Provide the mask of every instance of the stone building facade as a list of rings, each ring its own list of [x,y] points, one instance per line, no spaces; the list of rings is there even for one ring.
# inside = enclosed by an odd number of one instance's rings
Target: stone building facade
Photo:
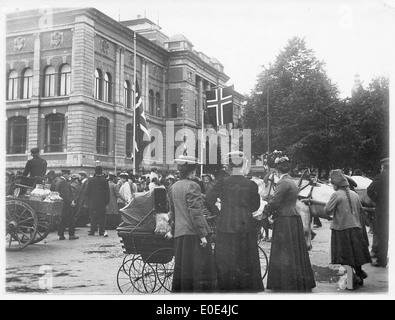
[[[12,171],[23,168],[33,147],[39,147],[43,158],[48,161],[48,171],[68,168],[74,171],[85,170],[91,173],[98,162],[107,170],[131,169],[133,165],[132,155],[133,135],[133,77],[135,69],[142,94],[149,129],[155,128],[164,136],[162,154],[166,155],[166,125],[170,122],[175,126],[175,131],[187,128],[195,132],[202,127],[202,116],[205,100],[205,90],[225,86],[230,79],[224,72],[224,67],[219,61],[193,49],[193,44],[183,35],[167,37],[156,24],[145,18],[122,22],[115,21],[94,8],[82,9],[39,9],[8,14],[6,20],[6,123],[7,144],[6,167]],[[236,92],[234,102],[234,118],[236,124],[241,116],[244,97]],[[172,169],[173,165],[160,162],[146,162],[141,165],[146,170],[153,166]],[[137,35],[136,49],[133,40],[135,31]],[[135,51],[137,57],[135,66],[134,55]]]

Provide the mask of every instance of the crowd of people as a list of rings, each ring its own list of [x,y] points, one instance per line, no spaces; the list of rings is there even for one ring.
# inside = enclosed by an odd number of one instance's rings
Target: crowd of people
[[[104,173],[102,166],[96,166],[94,176],[89,176],[84,170],[73,174],[67,168],[58,173],[51,171],[46,175],[46,183],[51,183],[51,191],[57,191],[64,202],[61,221],[58,230],[60,240],[65,240],[65,231],[68,227],[69,240],[77,240],[75,229],[76,223],[90,223],[89,237],[99,232],[99,236],[108,237],[106,230],[116,228],[121,222],[120,209],[130,204],[139,192],[151,192],[157,188],[166,188],[168,196],[171,230],[166,237],[175,241],[175,262],[172,292],[260,292],[265,290],[262,280],[257,238],[257,224],[252,214],[260,208],[261,200],[257,184],[246,177],[243,166],[244,156],[243,152],[229,153],[230,164],[216,179],[211,175],[204,175],[201,179],[197,177],[197,160],[184,155],[177,159],[178,172],[163,174],[154,167],[148,175],[137,175],[123,170],[117,174],[112,172]],[[274,166],[278,179],[274,194],[265,207],[264,214],[274,223],[268,271],[267,289],[280,292],[311,292],[316,285],[300,215],[296,207],[298,196],[298,187],[290,175],[291,163],[286,155],[276,157]],[[361,285],[368,275],[361,266],[372,262],[366,230],[362,217],[362,202],[342,170],[333,170],[330,174],[330,181],[335,191],[323,210],[331,219],[331,264],[340,264],[354,269],[356,283]],[[387,267],[389,223],[389,160],[382,160],[382,173],[374,179],[366,192],[376,205],[375,227],[378,234],[375,252],[377,260],[373,265],[379,267]],[[209,226],[205,216],[207,212],[217,217],[216,226],[215,251],[212,246],[211,238],[213,231]],[[37,150],[33,150],[36,163],[47,166],[44,162],[37,160]]]

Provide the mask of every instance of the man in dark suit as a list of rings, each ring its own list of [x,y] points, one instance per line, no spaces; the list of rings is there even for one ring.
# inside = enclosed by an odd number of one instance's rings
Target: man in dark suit
[[[389,158],[381,160],[381,173],[377,176],[374,179],[367,190],[368,197],[375,202],[376,233],[377,237],[377,261],[371,264],[374,266],[384,268],[387,266],[388,254],[389,228]]]
[[[59,193],[59,197],[63,198],[63,205],[61,221],[58,232],[59,234],[59,240],[65,240],[64,232],[67,226],[69,230],[69,240],[76,240],[80,238],[75,235],[75,219],[71,205],[72,201],[72,196],[70,186],[68,180],[70,174],[70,170],[66,169],[62,169],[62,174],[56,188]]]
[[[258,210],[260,206],[260,196],[258,192],[258,187],[256,183],[244,177],[243,166],[247,160],[242,152],[233,152],[228,155],[232,162],[229,167],[232,171],[230,176],[220,178],[206,196],[206,201],[210,211],[214,214],[219,215],[216,226],[216,235],[215,258],[217,268],[218,282],[218,287],[221,292],[259,292],[264,290],[262,279],[257,240],[256,221],[253,217],[252,213]],[[217,198],[221,199],[221,212],[216,206]]]
[[[47,165],[47,161],[43,159],[39,156],[39,148],[36,147],[31,149],[31,155],[33,158],[27,161],[23,172],[22,175],[28,177],[43,177],[46,175]]]
[[[110,192],[109,185],[105,177],[101,166],[97,166],[95,169],[95,173],[94,177],[89,180],[86,193],[88,207],[89,207],[91,229],[88,235],[93,236],[97,230],[99,224],[99,235],[105,237],[109,236],[105,230],[106,224],[106,208],[110,200]]]

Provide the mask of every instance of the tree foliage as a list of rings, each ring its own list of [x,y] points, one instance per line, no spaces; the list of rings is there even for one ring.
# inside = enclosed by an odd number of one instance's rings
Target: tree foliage
[[[388,151],[388,80],[384,78],[375,79],[366,90],[362,89],[352,98],[342,100],[338,98],[338,91],[327,75],[324,62],[317,59],[311,49],[307,48],[305,40],[295,37],[289,41],[285,48],[277,56],[275,62],[259,74],[255,88],[248,100],[243,119],[243,126],[252,130],[252,148],[254,156],[260,156],[268,150],[267,141],[268,130],[267,121],[267,109],[269,104],[270,126],[269,125],[270,151],[279,150],[286,151],[292,158],[295,165],[313,167],[323,170],[327,173],[334,168],[359,167],[367,172],[372,170],[377,164],[379,159],[387,155]]]

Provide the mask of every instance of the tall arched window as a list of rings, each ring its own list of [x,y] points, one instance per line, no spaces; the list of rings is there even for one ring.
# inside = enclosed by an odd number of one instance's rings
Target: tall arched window
[[[150,115],[156,115],[155,109],[154,98],[154,92],[151,90],[149,90],[149,111]]]
[[[63,65],[60,71],[60,96],[66,96],[70,94],[71,90],[71,69],[70,65],[66,64],[64,65]]]
[[[45,117],[45,139],[44,152],[64,152],[64,139],[65,117],[63,114],[51,114]]]
[[[25,70],[23,74],[22,81],[23,88],[22,95],[22,99],[30,99],[32,96],[32,89],[33,77],[33,73],[31,69],[29,68],[25,69]]]
[[[124,104],[125,108],[131,109],[131,88],[130,83],[127,79],[124,83]]]
[[[100,154],[107,155],[109,150],[109,121],[107,118],[101,117],[97,119],[97,153]]]
[[[51,97],[55,96],[55,68],[51,66],[49,66],[45,69],[44,76],[44,97]]]
[[[156,93],[155,100],[155,105],[156,115],[157,117],[161,117],[160,99],[160,94],[158,93]]]
[[[8,81],[7,100],[15,100],[17,99],[18,91],[18,75],[17,71],[13,70],[11,72],[10,70],[8,77]]]
[[[110,74],[108,73],[107,72],[104,76],[104,101],[107,102],[111,103],[112,101],[112,79]]]
[[[95,91],[94,95],[95,99],[102,100],[102,81],[103,83],[102,73],[100,69],[96,69],[95,72]]]
[[[7,154],[24,154],[26,150],[27,132],[27,118],[20,116],[16,117],[12,117],[8,119],[7,134]]]
[[[127,124],[126,129],[126,156],[127,158],[131,158],[133,153],[133,125],[131,124]]]

